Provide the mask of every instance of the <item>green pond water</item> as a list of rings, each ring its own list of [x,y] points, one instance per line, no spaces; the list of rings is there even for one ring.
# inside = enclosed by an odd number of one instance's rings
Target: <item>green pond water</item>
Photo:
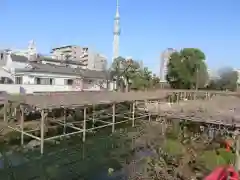
[[[62,139],[58,145],[49,144],[45,143],[44,151],[44,155],[39,154],[41,149],[37,148],[34,150],[28,150],[28,152],[16,152],[12,148],[15,143],[20,144],[20,140],[13,141],[8,145],[1,146],[1,152],[2,156],[0,159],[0,179],[6,180],[10,179],[29,180],[38,180],[53,179],[59,180],[63,179],[106,180],[117,180],[124,179],[124,173],[121,166],[120,161],[124,161],[127,157],[127,153],[130,146],[130,141],[122,140],[126,138],[120,138],[118,131],[120,130],[130,131],[135,129],[131,127],[131,121],[128,123],[124,123],[116,126],[116,133],[112,134],[111,131],[111,126],[101,129],[94,133],[87,133],[86,142],[82,144],[82,135],[71,136],[67,139]],[[111,168],[115,171],[110,175],[109,174],[109,168]],[[8,150],[11,149],[11,152]]]

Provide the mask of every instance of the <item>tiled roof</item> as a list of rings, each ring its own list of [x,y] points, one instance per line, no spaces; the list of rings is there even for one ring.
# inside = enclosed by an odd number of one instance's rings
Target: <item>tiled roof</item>
[[[28,62],[28,58],[27,57],[14,54],[11,54],[12,61],[19,62],[26,62],[26,63]],[[35,60],[38,61],[42,61],[57,62],[61,62],[61,60],[51,58],[42,56],[37,56],[39,57]],[[84,66],[84,62],[82,62],[71,60],[65,60],[64,63],[67,64],[82,65]]]
[[[15,72],[31,72],[46,73],[65,74],[79,76],[89,78],[93,78],[106,79],[106,72],[102,71],[91,70],[79,68],[73,68],[64,66],[60,66],[51,64],[42,64],[39,60],[39,64],[38,62],[30,62],[26,57],[12,54],[11,56],[12,60],[13,61],[20,62],[24,62],[28,64],[29,64],[29,68],[23,68],[15,69]]]
[[[11,57],[12,61],[19,62],[24,62],[22,63],[26,62],[27,64],[28,60],[27,57],[23,56],[15,55],[16,54],[11,54]]]

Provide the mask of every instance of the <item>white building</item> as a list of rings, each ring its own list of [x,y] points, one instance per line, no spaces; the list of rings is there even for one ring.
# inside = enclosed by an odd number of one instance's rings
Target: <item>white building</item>
[[[51,55],[49,56],[44,56],[45,59],[41,62],[44,63],[49,63],[57,65],[64,64],[66,63],[71,65],[73,67],[80,67],[84,69],[89,69],[93,70],[102,71],[106,69],[107,65],[107,58],[103,55],[98,53],[87,47],[82,47],[74,45],[70,45],[66,46],[63,46],[51,49]],[[27,49],[19,50],[12,50],[13,54],[14,54],[27,57],[32,56],[34,57],[34,55],[38,54],[35,42],[33,40],[29,42]]]
[[[166,77],[168,71],[167,70],[168,63],[171,55],[172,53],[176,52],[176,50],[172,48],[168,48],[161,54],[160,65],[161,63],[160,68],[160,81],[163,82],[167,82]]]
[[[93,70],[98,70],[100,71],[105,69],[107,65],[107,58],[104,56],[100,54],[95,52],[87,47],[82,47],[74,45],[66,45],[68,46],[63,46],[52,49],[51,54],[53,59],[60,61],[65,60],[71,60],[76,62],[82,65],[83,68],[85,68]]]
[[[18,93],[22,92],[27,94],[37,92],[77,91],[89,90],[94,91],[104,90],[107,86],[106,80],[107,78],[107,73],[104,71],[100,71],[85,69],[81,68],[81,63],[71,60],[61,61],[54,59],[41,56],[34,54],[34,50],[28,50],[28,57],[14,54],[10,51],[0,51],[0,91],[5,91],[9,93]],[[110,90],[114,86],[110,83]]]

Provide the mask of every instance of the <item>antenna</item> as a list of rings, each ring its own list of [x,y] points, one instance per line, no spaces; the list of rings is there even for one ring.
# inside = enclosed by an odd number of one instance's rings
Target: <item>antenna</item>
[[[117,8],[119,8],[119,0],[117,0],[116,3]]]

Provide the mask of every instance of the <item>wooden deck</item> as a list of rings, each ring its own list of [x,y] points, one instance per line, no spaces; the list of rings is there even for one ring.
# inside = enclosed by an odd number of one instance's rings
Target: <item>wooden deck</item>
[[[203,91],[187,90],[154,90],[156,91],[125,92],[127,93],[119,92],[111,92],[107,91],[93,92],[72,92],[50,93],[37,94],[25,95],[8,95],[8,98],[10,101],[22,103],[30,105],[40,109],[56,108],[63,107],[74,107],[87,105],[102,104],[118,103],[127,101],[131,102],[132,101],[157,100],[161,100],[174,93],[183,93],[203,95],[207,93],[222,95],[235,96],[239,95],[239,93],[233,92],[208,91]]]

